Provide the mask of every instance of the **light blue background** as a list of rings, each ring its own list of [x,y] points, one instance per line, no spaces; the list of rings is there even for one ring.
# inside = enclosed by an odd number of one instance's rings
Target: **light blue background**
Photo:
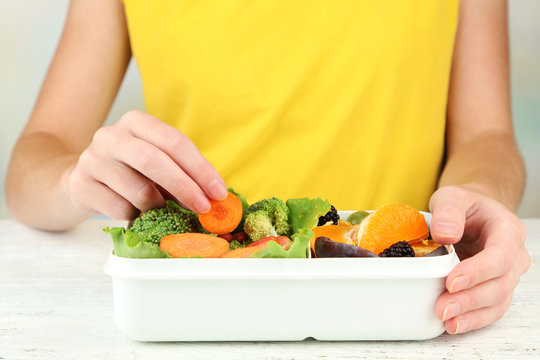
[[[0,185],[3,190],[7,166],[11,150],[31,111],[42,81],[62,30],[63,23],[68,4],[68,0],[34,0],[18,1],[0,0]],[[540,0],[509,0],[510,16],[512,99],[515,127],[519,145],[524,156],[527,167],[527,185],[523,202],[518,214],[523,217],[540,217],[540,42]],[[130,109],[144,109],[140,81],[136,68],[132,62],[107,122],[113,121]],[[6,207],[4,191],[0,191],[0,217],[10,217]]]

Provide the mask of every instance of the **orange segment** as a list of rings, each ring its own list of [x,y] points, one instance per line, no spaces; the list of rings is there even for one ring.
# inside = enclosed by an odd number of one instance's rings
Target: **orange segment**
[[[314,251],[314,245],[316,237],[322,236],[327,237],[334,241],[349,244],[355,244],[357,241],[357,236],[360,226],[361,225],[352,225],[340,224],[338,225],[326,225],[313,228],[314,235],[310,242],[311,247]]]
[[[409,243],[415,252],[415,257],[422,257],[429,253],[430,253],[442,245],[436,243],[432,240],[425,240],[417,239],[415,240],[409,241]]]
[[[378,254],[393,244],[399,241],[408,241],[418,239],[426,239],[429,235],[429,230],[423,215],[413,207],[397,203],[390,203],[379,208],[364,219],[360,225],[360,231],[358,235],[359,241],[356,245]]]

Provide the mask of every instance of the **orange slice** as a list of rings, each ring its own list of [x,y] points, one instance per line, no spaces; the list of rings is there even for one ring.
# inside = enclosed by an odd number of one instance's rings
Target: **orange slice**
[[[400,241],[409,241],[417,239],[426,239],[429,235],[429,230],[423,215],[416,209],[407,205],[396,203],[391,203],[382,206],[372,213],[361,222],[358,237],[359,241],[356,245],[378,254],[393,244]]]
[[[425,240],[417,239],[415,240],[409,241],[409,243],[415,252],[415,257],[422,257],[429,253],[430,253],[442,245],[436,243],[432,240]]]
[[[334,241],[349,244],[355,244],[357,241],[357,236],[360,226],[361,225],[354,225],[341,224],[337,225],[329,225],[319,226],[312,229],[314,235],[310,242],[311,247],[314,251],[314,244],[317,237],[323,236],[329,238]]]

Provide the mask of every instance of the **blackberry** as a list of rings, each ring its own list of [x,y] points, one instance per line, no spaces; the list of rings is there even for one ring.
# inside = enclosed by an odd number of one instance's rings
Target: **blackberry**
[[[414,249],[411,246],[407,241],[401,241],[392,245],[379,254],[379,257],[414,257],[415,255]]]
[[[326,224],[327,222],[331,222],[335,225],[339,224],[338,223],[339,218],[340,219],[336,209],[332,204],[331,206],[331,210],[323,216],[319,217],[318,224],[317,226],[321,226]]]

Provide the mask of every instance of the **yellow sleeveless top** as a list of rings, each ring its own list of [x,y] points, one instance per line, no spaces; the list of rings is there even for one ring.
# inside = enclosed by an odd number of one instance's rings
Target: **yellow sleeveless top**
[[[443,157],[447,95],[458,9],[458,0],[397,0],[393,1],[347,0],[320,1],[314,0],[172,0],[166,1],[124,0],[132,50],[142,78],[146,111],[186,133],[205,156],[218,170],[228,185],[245,195],[250,202],[272,196],[283,198],[320,196],[327,199],[339,209],[372,209],[388,202],[403,202],[421,209],[427,209],[429,197],[435,189]]]

